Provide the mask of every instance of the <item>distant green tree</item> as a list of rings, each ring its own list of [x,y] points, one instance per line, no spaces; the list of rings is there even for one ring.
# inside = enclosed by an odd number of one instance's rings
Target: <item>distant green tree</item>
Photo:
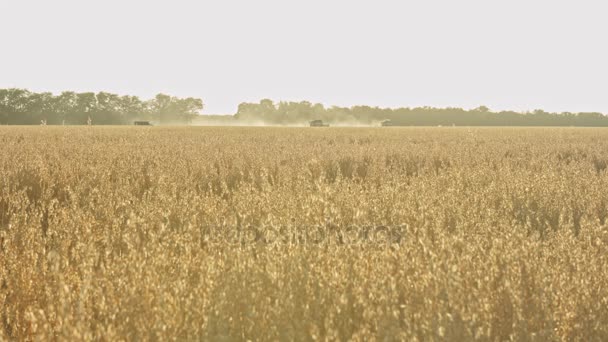
[[[482,105],[483,106],[476,107],[478,108],[473,109],[473,111],[481,113],[489,113],[490,111],[491,110],[487,107]]]
[[[7,89],[0,94],[2,103],[2,109],[4,119],[6,124],[27,124],[27,119],[29,99],[31,94],[29,91],[22,89]]]
[[[150,113],[144,102],[140,100],[137,96],[121,96],[118,100],[118,112],[121,113],[122,121],[128,124],[135,120],[139,119],[144,120],[152,120]]]
[[[176,114],[181,122],[186,123],[191,123],[194,118],[200,114],[204,107],[204,105],[201,99],[189,97],[184,99],[175,98],[176,106],[177,110]]]
[[[7,124],[8,122],[8,108],[7,103],[8,93],[8,89],[0,89],[0,124]]]
[[[96,107],[92,110],[91,117],[93,121],[98,124],[122,124],[126,123],[126,119],[120,111],[119,103],[120,99],[119,95],[103,92],[99,92],[96,96],[97,104],[96,102]]]
[[[95,117],[94,113],[97,107],[97,101],[95,93],[91,92],[84,93],[76,93],[76,109],[71,119],[73,123],[78,124],[86,124],[89,118],[94,119],[99,119]],[[97,124],[97,120],[92,123]]]
[[[53,121],[55,116],[53,110],[53,94],[46,92],[44,93],[30,93],[28,101],[27,120],[26,118],[28,124],[37,124],[43,121],[48,123],[49,119]]]
[[[76,121],[76,117],[78,113],[78,109],[77,105],[78,101],[78,98],[75,92],[66,91],[61,93],[55,100],[55,110],[58,116],[62,123],[64,122],[68,124],[77,124],[80,123]]]
[[[181,99],[163,94],[158,94],[155,98],[148,103],[153,116],[156,116],[160,122],[166,124],[187,123],[191,123],[192,119],[198,115],[199,115],[204,106],[201,99],[193,98],[189,98]]]

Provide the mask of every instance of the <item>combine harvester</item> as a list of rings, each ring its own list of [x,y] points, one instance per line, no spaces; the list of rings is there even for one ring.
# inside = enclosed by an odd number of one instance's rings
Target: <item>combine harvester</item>
[[[137,126],[152,126],[151,122],[147,121],[134,121],[134,125]]]
[[[309,122],[311,128],[312,127],[329,127],[329,124],[323,124],[325,123],[321,120],[314,120]]]

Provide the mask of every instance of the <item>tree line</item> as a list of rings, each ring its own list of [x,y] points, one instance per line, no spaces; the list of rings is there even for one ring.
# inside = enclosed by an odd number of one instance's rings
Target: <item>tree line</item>
[[[268,99],[264,99],[257,103],[243,103],[239,105],[238,110],[235,116],[237,120],[280,125],[299,124],[314,120],[322,120],[328,123],[348,123],[368,125],[376,125],[385,120],[391,120],[393,125],[406,126],[432,126],[443,125],[472,126],[608,126],[608,116],[598,112],[592,112],[572,113],[568,112],[558,113],[551,113],[540,110],[523,113],[512,111],[506,111],[494,112],[484,106],[469,110],[458,108],[436,108],[432,107],[400,108],[395,109],[364,106],[342,107],[334,106],[327,108],[321,104],[314,104],[306,101],[298,102],[280,102],[276,103]]]
[[[378,125],[380,121],[391,120],[393,125],[404,126],[435,126],[439,125],[476,126],[608,126],[608,116],[598,112],[564,113],[551,113],[540,110],[523,113],[511,111],[494,112],[484,106],[473,109],[421,107],[413,108],[384,108],[365,106],[342,107],[336,106],[326,107],[321,104],[306,101],[296,102],[283,101],[276,103],[269,99],[264,99],[257,103],[241,103],[235,116],[223,116],[199,115],[204,106],[202,100],[197,98],[181,98],[160,94],[149,100],[142,100],[136,96],[120,95],[104,92],[85,92],[81,93],[66,91],[58,95],[47,92],[37,93],[22,89],[0,89],[0,124],[27,125],[47,124],[52,125],[64,124],[75,125],[83,124],[108,125],[132,124],[134,120],[144,120],[164,124],[187,124],[195,120],[199,122],[223,124],[239,124],[300,125],[312,120],[322,120],[331,124]]]
[[[180,98],[158,93],[153,99],[144,101],[136,96],[120,95],[104,92],[95,93],[91,92],[80,93],[69,91],[65,91],[58,95],[47,92],[37,93],[22,89],[12,89],[0,89],[0,124],[26,125],[41,124],[57,125],[61,124],[78,125],[82,124],[109,125],[131,124],[135,120],[144,120],[167,124],[180,124],[189,123],[197,116],[203,108],[203,100],[196,98]]]

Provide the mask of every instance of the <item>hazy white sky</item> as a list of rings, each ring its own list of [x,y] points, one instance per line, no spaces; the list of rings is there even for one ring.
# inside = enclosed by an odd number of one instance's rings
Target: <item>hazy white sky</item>
[[[606,1],[576,0],[440,0],[394,1],[318,0],[296,1],[283,0],[151,1],[108,0],[100,1],[76,0],[0,0],[0,88],[21,87],[36,91],[107,91],[149,98],[159,92],[180,96],[202,97],[206,105],[204,113],[234,113],[239,102],[271,98],[275,100],[307,100],[332,105],[366,104],[387,107],[410,106],[455,106],[469,108],[484,104],[493,109],[530,110],[540,108],[552,111],[608,111],[608,26]]]

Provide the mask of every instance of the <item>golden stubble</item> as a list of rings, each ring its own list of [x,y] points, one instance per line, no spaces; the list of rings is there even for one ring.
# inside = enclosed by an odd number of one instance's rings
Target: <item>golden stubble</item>
[[[608,186],[608,131],[601,129],[551,128],[214,128],[49,127],[0,127],[0,340],[454,340],[608,340]]]

